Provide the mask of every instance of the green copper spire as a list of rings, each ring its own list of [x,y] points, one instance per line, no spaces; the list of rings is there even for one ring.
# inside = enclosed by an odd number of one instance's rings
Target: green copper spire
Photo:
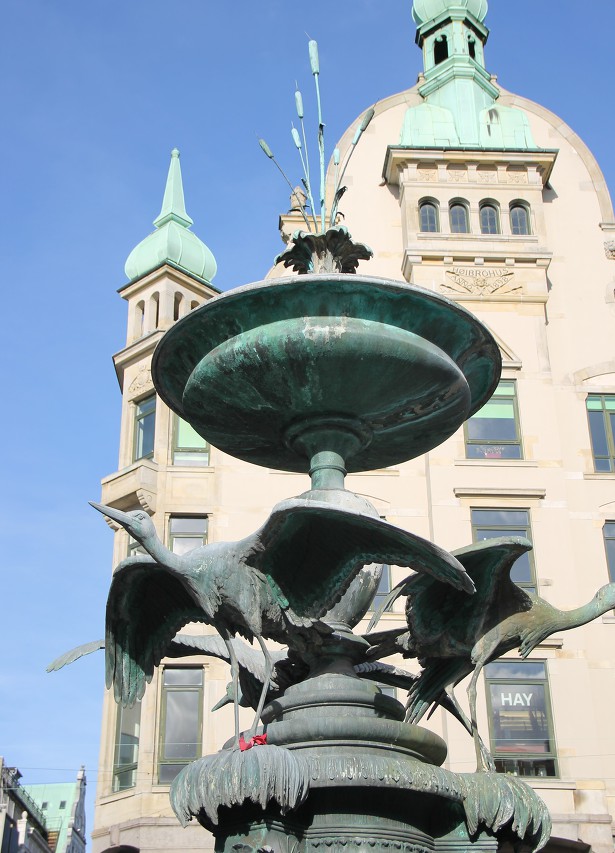
[[[208,283],[212,281],[218,269],[214,256],[209,249],[190,229],[193,223],[186,211],[179,155],[179,151],[175,148],[171,153],[171,158],[160,215],[153,222],[156,229],[135,247],[126,261],[125,272],[131,282],[166,263],[170,263]]]
[[[407,111],[401,137],[401,144],[413,147],[448,147],[528,150],[536,148],[526,115],[520,110],[498,105],[499,90],[486,69],[484,51],[489,32],[483,23],[488,9],[487,0],[414,0],[412,13],[417,26],[417,42],[424,55],[424,77],[418,89],[425,102]]]
[[[153,223],[158,229],[171,220],[189,228],[194,222],[186,213],[180,162],[180,151],[175,147],[171,153],[171,158],[161,211],[158,217]]]

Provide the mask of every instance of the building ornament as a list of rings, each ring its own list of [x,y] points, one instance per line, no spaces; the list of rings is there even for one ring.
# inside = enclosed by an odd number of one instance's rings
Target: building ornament
[[[146,390],[153,389],[153,384],[151,374],[150,366],[142,366],[137,375],[129,386],[128,394],[131,399],[139,395]]]
[[[497,179],[497,172],[494,170],[480,169],[480,167],[477,171],[478,181],[484,184],[491,184],[496,183]]]
[[[615,240],[609,240],[604,243],[605,254],[608,259],[615,260]]]
[[[526,169],[515,169],[512,168],[508,170],[508,182],[512,184],[520,185],[529,183],[528,176]]]
[[[510,293],[520,289],[522,285],[514,280],[514,271],[506,267],[491,268],[461,267],[454,267],[446,272],[447,279],[442,285],[442,289],[452,291],[456,293],[467,293],[485,295],[490,295],[497,292],[504,293]]]
[[[464,165],[459,167],[450,167],[448,171],[450,181],[455,183],[459,183],[464,182],[467,178],[467,170]]]
[[[437,168],[423,167],[418,169],[418,177],[420,181],[427,182],[437,182]]]

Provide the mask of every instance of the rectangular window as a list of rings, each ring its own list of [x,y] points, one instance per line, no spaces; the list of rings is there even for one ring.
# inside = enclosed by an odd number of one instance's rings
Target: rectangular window
[[[472,459],[522,459],[522,453],[516,392],[516,382],[505,380],[500,382],[489,402],[468,420],[465,425],[466,445],[466,457]]]
[[[524,509],[471,509],[473,540],[475,542],[497,537],[514,536],[524,537],[532,541],[530,524],[529,511]],[[523,554],[517,559],[511,571],[511,580],[529,593],[536,593],[535,569],[532,550]]]
[[[173,465],[209,466],[209,445],[193,428],[190,424],[175,415],[174,419],[173,436]]]
[[[586,400],[595,470],[597,472],[615,472],[615,395],[589,395]]]
[[[491,747],[498,771],[522,776],[549,777],[558,775],[546,666],[544,662],[499,660],[485,667],[486,690],[489,708]]]
[[[169,524],[169,542],[170,548],[175,554],[182,555],[190,551],[207,543],[208,521],[208,517],[171,517]]]
[[[201,756],[203,689],[203,668],[165,667],[163,671],[160,734],[159,762],[159,784],[170,784],[179,772],[189,763]]]
[[[606,522],[603,528],[603,532],[605,544],[607,563],[609,574],[609,578],[611,582],[615,582],[615,522]]]
[[[132,708],[124,708],[118,706],[117,715],[116,740],[115,744],[112,788],[113,792],[121,791],[134,787],[136,783],[140,729],[141,704],[139,700]]]
[[[156,399],[155,394],[136,404],[135,411],[134,442],[134,453],[133,462],[143,458],[152,458],[154,451],[155,421]]]
[[[383,569],[379,584],[371,606],[372,611],[377,611],[381,605],[384,599],[391,592],[391,574],[390,565],[383,565]]]

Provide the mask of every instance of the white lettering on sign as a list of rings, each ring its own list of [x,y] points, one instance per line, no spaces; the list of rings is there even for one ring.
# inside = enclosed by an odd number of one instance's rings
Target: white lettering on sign
[[[500,698],[502,707],[508,705],[512,707],[519,706],[530,707],[533,693],[528,694],[524,693],[501,693]]]

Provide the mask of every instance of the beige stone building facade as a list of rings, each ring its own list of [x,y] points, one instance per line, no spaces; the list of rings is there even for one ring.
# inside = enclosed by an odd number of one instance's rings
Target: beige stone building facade
[[[502,381],[491,403],[454,435],[428,455],[396,467],[347,477],[348,488],[368,497],[386,519],[452,550],[477,539],[509,533],[530,536],[534,553],[515,567],[515,580],[564,611],[587,603],[601,586],[615,579],[615,216],[607,187],[593,155],[569,127],[543,107],[502,90],[485,69],[485,0],[415,0],[414,15],[426,69],[414,88],[381,101],[348,170],[342,211],[351,234],[375,250],[364,272],[411,283],[446,296],[474,312],[499,341],[503,359]],[[184,551],[206,541],[237,539],[252,532],[265,520],[273,503],[306,490],[307,477],[247,465],[207,445],[155,398],[150,372],[151,355],[166,328],[216,294],[214,257],[193,233],[184,206],[178,155],[174,151],[162,210],[154,232],[133,251],[127,264],[128,284],[120,291],[128,306],[127,345],[113,357],[123,398],[119,469],[103,480],[102,502],[125,510],[142,508],[152,515],[160,537],[175,550]],[[480,725],[489,738],[499,770],[522,774],[547,802],[554,821],[553,849],[612,851],[615,811],[615,615],[607,614],[574,631],[556,634],[523,662],[515,652],[487,668],[479,695]],[[169,782],[189,759],[218,750],[233,730],[230,708],[209,712],[224,694],[229,675],[225,662],[197,657],[163,662],[139,706],[120,712],[108,692],[105,699],[93,842],[94,853],[122,847],[143,851],[213,848],[212,840],[198,827],[180,828],[168,805]],[[446,767],[469,772],[474,766],[473,742],[454,719],[439,709],[427,723],[450,743]],[[123,529],[115,530],[115,566],[135,547]],[[280,217],[281,233],[287,238],[303,221],[295,211]],[[359,116],[337,145],[344,155],[360,120]],[[389,612],[380,627],[393,627],[402,614]],[[392,567],[384,583],[402,579],[402,571]]]

